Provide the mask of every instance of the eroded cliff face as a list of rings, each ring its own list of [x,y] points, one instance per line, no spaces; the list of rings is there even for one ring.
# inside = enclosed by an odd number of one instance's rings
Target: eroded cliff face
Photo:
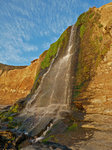
[[[82,35],[79,54],[78,63],[76,73],[74,100],[75,105],[78,110],[76,113],[80,111],[83,115],[83,119],[79,116],[75,115],[77,121],[81,123],[81,127],[84,129],[91,129],[91,131],[93,131],[92,139],[91,137],[86,143],[83,139],[79,147],[79,149],[88,149],[103,150],[101,149],[107,150],[107,149],[111,150],[112,148],[111,140],[112,138],[112,82],[112,16],[112,3],[108,3],[110,4],[105,5],[100,8],[93,8],[89,10],[85,15],[83,13],[82,17],[83,19],[84,16],[87,22],[83,22],[82,19],[80,25],[81,26],[80,31],[81,34],[83,30],[84,31]],[[89,13],[93,14],[86,18],[87,13],[89,14]],[[83,111],[81,111],[81,108],[83,108]]]
[[[49,140],[54,142],[58,142],[62,144],[66,145],[72,149],[87,150],[93,149],[98,150],[112,150],[112,141],[111,143],[112,135],[112,77],[111,79],[112,71],[112,13],[112,2],[100,8],[91,8],[86,12],[81,15],[78,19],[75,26],[69,27],[61,36],[56,42],[52,44],[47,53],[45,57],[41,63],[41,68],[38,72],[36,76],[36,81],[33,87],[34,94],[30,99],[26,105],[24,109],[20,114],[19,118],[24,120],[20,126],[16,124],[16,127],[22,131],[27,131],[30,135],[34,136],[45,136],[45,141]],[[16,105],[10,109],[8,113],[12,115],[17,105]],[[13,119],[9,126],[13,126],[15,120]],[[0,118],[4,119],[4,114],[2,114]],[[47,128],[51,128],[49,132],[47,132]],[[68,107],[60,107],[64,105]],[[71,95],[69,97],[69,90]],[[5,119],[7,118],[6,112]],[[67,106],[71,106],[71,109]],[[64,110],[69,110],[68,112]],[[19,112],[18,110],[15,112]]]
[[[40,69],[40,65],[42,60],[44,59],[44,54],[40,56],[39,59],[32,61],[30,66],[10,66],[1,64],[0,67],[0,105],[11,105],[15,103],[17,101],[22,98],[25,98],[30,92],[33,86],[35,79],[36,75]]]
[[[110,3],[106,5],[98,9],[99,8],[94,8],[89,10],[93,16],[89,15],[88,23],[82,23],[81,26],[85,26],[85,30],[82,38],[81,39],[80,49],[79,54],[78,63],[76,72],[75,91],[74,103],[78,106],[77,102],[82,104],[88,115],[84,116],[88,121],[90,120],[85,117],[89,115],[89,116],[93,116],[93,114],[108,115],[112,116],[112,91],[111,93],[112,87],[112,81],[111,77],[112,73],[112,33],[111,35],[112,29],[112,23],[111,25],[112,17],[111,19],[112,13],[112,3]],[[97,123],[97,127],[94,128],[100,128]],[[90,127],[94,127],[94,124],[93,126]]]

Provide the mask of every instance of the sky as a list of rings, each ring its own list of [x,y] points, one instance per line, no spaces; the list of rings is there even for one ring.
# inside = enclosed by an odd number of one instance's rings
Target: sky
[[[31,61],[38,58],[41,53],[49,48],[52,43],[56,41],[67,27],[74,24],[80,14],[88,10],[89,8],[94,6],[99,7],[112,1],[110,0],[0,0],[0,63],[2,63],[10,65],[29,65]]]

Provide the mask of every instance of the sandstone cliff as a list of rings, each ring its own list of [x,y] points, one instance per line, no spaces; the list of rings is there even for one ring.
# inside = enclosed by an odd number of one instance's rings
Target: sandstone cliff
[[[85,30],[82,38],[81,39],[80,49],[79,53],[78,64],[76,72],[75,91],[75,98],[74,96],[75,103],[80,102],[83,106],[86,111],[85,121],[90,120],[91,120],[91,114],[98,114],[97,116],[98,118],[102,117],[99,115],[112,115],[112,77],[111,79],[112,71],[112,16],[112,3],[108,3],[110,4],[105,5],[100,8],[93,8],[89,10],[85,15],[84,13],[85,16],[91,12],[91,13],[88,18],[86,23],[82,21],[81,27],[84,26]],[[97,123],[97,128],[95,125],[95,128],[99,129],[100,128]],[[94,124],[93,126],[91,122],[91,127],[94,127]],[[96,117],[93,119],[97,120]]]
[[[67,146],[74,150],[76,149],[83,150],[89,150],[93,149],[98,150],[111,150],[112,148],[112,83],[112,43],[112,2],[99,8],[94,7],[89,9],[89,10],[81,15],[78,19],[75,26],[75,33],[71,30],[74,26],[68,28],[55,43],[53,43],[47,52],[46,55],[39,66],[41,65],[41,69],[38,69],[37,74],[36,73],[36,69],[33,78],[33,79],[36,74],[36,80],[35,84],[33,87],[34,90],[37,89],[29,102],[25,107],[25,110],[22,111],[21,115],[25,120],[21,127],[30,129],[34,129],[33,135],[36,135],[38,130],[40,130],[38,136],[39,136],[46,132],[46,129],[50,128],[45,137],[44,142],[48,141],[58,142]],[[7,125],[13,128],[16,127],[20,128],[19,124],[13,124],[18,120],[10,117],[14,112],[19,113],[19,107],[20,106],[16,105],[8,111],[8,118],[7,116],[7,112],[1,114],[1,120],[8,120],[11,122]],[[69,81],[68,83],[74,85],[72,89],[63,93],[71,99],[69,102],[72,113],[64,112],[69,107],[64,107],[63,112],[60,113],[61,104],[62,105],[67,103],[64,100],[59,98],[61,97],[65,87],[65,81]],[[68,61],[68,58],[72,55],[67,55],[72,46],[72,52],[75,51],[74,59],[69,59],[73,61],[71,61],[72,70],[69,71],[66,66]],[[56,123],[52,121],[57,113],[60,118]],[[1,71],[1,77],[6,74],[6,70],[2,73]],[[72,92],[72,98],[68,95],[69,91]],[[67,44],[72,36],[71,41],[72,45]],[[38,91],[38,87],[40,84],[40,91]],[[37,63],[39,61],[36,61],[31,64]],[[58,55],[56,55],[59,49],[60,49]],[[55,58],[54,62],[52,63],[53,58]],[[12,72],[16,70],[14,70],[13,70],[7,72]],[[50,63],[52,64],[49,70]],[[29,66],[30,70],[33,67]],[[26,77],[28,72],[26,70]],[[22,70],[28,69],[27,67]],[[67,89],[68,89],[68,85],[66,84]],[[55,91],[59,91],[56,94]],[[46,101],[46,95],[48,96]],[[23,82],[27,85],[25,81]],[[33,86],[34,79],[32,83]],[[57,108],[57,103],[59,104]],[[67,70],[67,73],[64,71]],[[49,80],[52,79],[52,82]],[[65,72],[65,76],[63,76]],[[59,96],[57,99],[57,95]]]
[[[44,53],[37,59],[33,61],[32,61],[30,66],[12,66],[0,64],[0,105],[11,105],[15,103],[18,100],[27,96],[30,92],[33,86],[35,79],[36,75],[40,69],[40,66],[41,62],[44,58]]]

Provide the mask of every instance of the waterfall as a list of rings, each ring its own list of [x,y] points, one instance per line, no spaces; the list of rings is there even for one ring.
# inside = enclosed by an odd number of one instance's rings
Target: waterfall
[[[49,72],[54,62],[57,57],[59,52],[59,47],[57,53],[55,57],[52,61],[50,65],[50,66],[47,71],[43,76],[40,84],[38,88],[35,92],[31,99],[27,104],[26,107],[27,110],[24,111],[28,112],[26,111],[28,110],[31,105],[34,100],[35,102],[36,97],[40,91],[41,89],[41,87],[43,84],[44,79]]]
[[[50,121],[61,117],[60,114],[61,111],[69,111],[69,107],[71,99],[71,87],[70,83],[71,73],[71,64],[73,56],[75,53],[74,45],[76,36],[77,27],[75,25],[71,27],[71,31],[69,39],[67,48],[65,49],[63,54],[61,56],[60,53],[61,49],[58,48],[58,51],[56,56],[51,63],[51,64],[47,72],[44,74],[40,84],[38,88],[35,92],[31,99],[27,104],[26,107],[20,116],[24,118],[23,124],[22,128],[26,130],[25,131],[29,132],[32,134],[38,134],[42,132],[46,128]]]

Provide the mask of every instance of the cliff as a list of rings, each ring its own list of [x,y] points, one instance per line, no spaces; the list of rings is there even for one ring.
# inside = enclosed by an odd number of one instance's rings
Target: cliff
[[[23,110],[20,109],[18,103],[17,103],[8,110],[8,112],[4,112],[0,114],[1,120],[5,122],[4,124],[7,125],[6,129],[13,128],[22,133],[25,132],[30,136],[34,138],[34,141],[38,140],[38,137],[43,138],[42,142],[48,142],[49,148],[51,143],[47,141],[57,142],[66,145],[72,149],[87,150],[93,149],[98,150],[103,150],[112,149],[112,126],[111,128],[112,120],[112,77],[111,79],[112,71],[112,17],[112,2],[99,8],[94,7],[89,9],[88,11],[80,15],[75,25],[69,27],[65,30],[57,41],[50,46],[49,50],[45,52],[45,56],[40,62],[38,71],[36,70],[33,78],[36,74],[35,81],[33,79],[32,85],[32,91],[30,87],[32,93],[31,97],[27,100],[27,99]],[[1,76],[5,75],[6,71],[4,71]],[[39,61],[34,61],[32,64],[37,63]],[[7,124],[6,120],[10,121],[8,125]],[[19,70],[24,70],[29,67],[24,68]],[[28,77],[29,70],[26,74]],[[35,146],[38,145],[35,141]],[[38,66],[37,64],[34,66]],[[10,70],[13,72],[14,70]],[[12,115],[16,115],[16,117]]]
[[[33,61],[32,61],[30,66],[12,66],[0,64],[0,105],[11,105],[13,104],[20,99],[25,98],[30,92],[33,86],[35,79],[36,75],[40,69],[40,65],[45,56],[45,52],[39,57],[40,58]]]
[[[111,90],[112,88],[112,81],[111,77],[112,71],[112,44],[111,46],[112,40],[112,17],[111,19],[112,11],[112,3],[108,3],[110,4],[105,5],[100,8],[93,8],[91,9],[87,12],[82,15],[78,20],[80,26],[81,40],[79,55],[78,59],[78,63],[75,75],[75,88],[74,103],[81,103],[81,104],[84,108],[86,110],[87,118],[85,116],[85,120],[91,120],[91,114],[98,114],[98,116],[96,117],[103,118],[99,115],[112,115],[112,100],[111,102],[112,94]],[[99,127],[97,120],[97,127],[91,124],[91,127],[94,128],[100,129],[101,127],[101,123]],[[82,34],[82,29],[84,28],[83,33],[83,37]],[[84,18],[84,23],[83,21]]]

